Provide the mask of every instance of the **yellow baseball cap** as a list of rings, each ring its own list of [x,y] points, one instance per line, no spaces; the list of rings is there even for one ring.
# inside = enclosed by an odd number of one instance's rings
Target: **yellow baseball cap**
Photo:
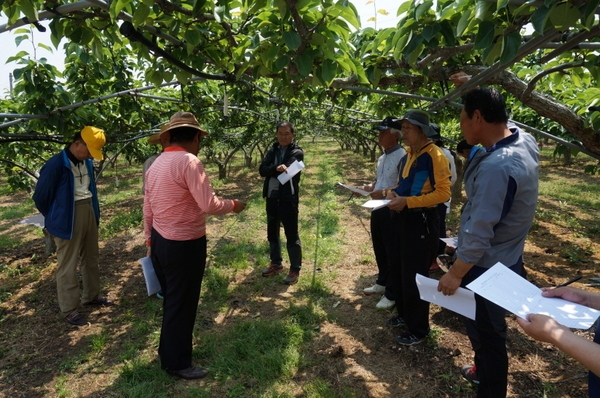
[[[90,126],[85,126],[81,131],[81,136],[93,158],[97,160],[103,160],[104,158],[101,149],[106,143],[106,139],[104,133],[104,131],[98,128]]]

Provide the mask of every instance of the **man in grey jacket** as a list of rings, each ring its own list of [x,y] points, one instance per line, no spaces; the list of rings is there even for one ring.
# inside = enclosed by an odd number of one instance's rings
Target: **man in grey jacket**
[[[493,88],[480,88],[467,93],[463,98],[464,107],[460,116],[461,129],[467,142],[472,145],[480,144],[486,149],[476,152],[464,174],[465,188],[468,199],[461,214],[457,258],[449,272],[439,280],[438,290],[445,295],[453,295],[459,286],[465,286],[498,262],[502,263],[518,274],[522,273],[524,244],[535,214],[538,192],[539,151],[534,137],[508,122],[508,115],[503,97]],[[506,348],[506,333],[505,310],[475,294],[476,306],[476,320],[466,320],[467,332],[475,353],[475,366],[467,365],[463,367],[462,372],[466,379],[478,385],[477,398],[505,397],[507,392],[508,358]]]

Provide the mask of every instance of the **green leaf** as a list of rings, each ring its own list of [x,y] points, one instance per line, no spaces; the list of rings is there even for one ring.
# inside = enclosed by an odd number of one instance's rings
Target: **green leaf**
[[[531,15],[531,22],[534,29],[538,34],[543,34],[545,29],[549,14],[550,9],[545,6],[541,6]]]
[[[295,56],[294,63],[296,64],[298,71],[301,75],[305,77],[309,75],[312,69],[313,65],[313,57],[309,54],[304,53],[296,57]]]
[[[277,71],[278,70],[282,70],[288,66],[290,61],[290,56],[288,55],[283,55],[276,60],[274,65]]]
[[[454,34],[454,31],[450,22],[446,20],[440,23],[441,31],[442,36],[444,37],[445,43],[448,46],[454,46],[456,42],[456,38]]]
[[[327,59],[322,63],[321,67],[322,71],[322,78],[324,82],[326,85],[330,85],[337,73],[337,66],[338,68],[337,62]]]
[[[492,7],[493,5],[494,4],[486,1],[476,1],[476,5],[475,18],[476,19],[480,21],[483,21],[487,19],[492,15],[493,11]]]
[[[456,36],[462,36],[471,19],[472,11],[469,9],[463,13],[457,25],[456,30]]]
[[[16,54],[10,57],[6,60],[6,63],[11,63],[9,62],[17,61],[23,59],[29,55],[28,52],[24,51],[21,51]]]
[[[28,35],[32,32],[28,29],[24,28],[20,28],[15,30],[12,32],[16,35],[17,34],[24,34]]]
[[[28,40],[29,37],[26,35],[23,35],[15,37],[15,43],[17,47],[25,40]]]
[[[580,18],[580,14],[579,10],[575,7],[568,3],[562,3],[555,7],[550,11],[550,20],[554,26],[558,28],[567,29],[575,25]]]
[[[520,34],[518,31],[514,31],[504,36],[502,54],[501,53],[500,63],[503,65],[513,61],[513,60],[517,54],[521,44],[522,39]]]
[[[503,36],[499,36],[498,40],[494,45],[487,48],[483,53],[483,57],[485,65],[492,65],[500,55],[502,51],[503,45]]]
[[[416,7],[415,14],[415,20],[419,20],[431,7],[434,3],[431,1],[424,1],[426,2],[420,4]]]
[[[489,47],[492,43],[495,36],[495,24],[491,21],[483,21],[479,24],[479,28],[475,39],[474,48],[476,50],[481,50]]]
[[[39,20],[38,14],[37,10],[34,5],[30,0],[23,0],[20,5],[20,11],[28,18],[30,22],[37,21]]]
[[[587,3],[586,7],[583,14],[582,21],[586,21],[586,27],[591,28],[592,26],[587,23],[590,17],[592,17],[592,25],[594,20],[595,10],[599,7],[600,3],[600,0],[588,0]]]
[[[136,27],[146,24],[146,20],[151,11],[150,7],[149,7],[143,3],[138,3],[137,7],[133,15],[132,24]]]
[[[117,1],[113,3],[111,3],[115,5],[110,7],[114,10],[114,15],[111,15],[115,20],[118,15],[122,11],[130,4],[131,0],[117,0]]]
[[[285,32],[283,33],[283,37],[284,41],[288,48],[292,50],[293,51],[297,50],[300,47],[301,43],[301,38],[299,34],[297,32],[293,31],[288,31],[290,32]]]
[[[441,29],[441,24],[437,23],[433,23],[435,24],[427,26],[423,29],[422,35],[425,41],[429,42]]]
[[[352,25],[355,29],[359,29],[360,27],[360,22],[358,18],[357,20],[357,16],[354,11],[352,7],[346,7],[340,4],[336,4],[336,8],[341,11],[339,15],[342,18]]]
[[[207,1],[208,0],[194,0],[192,14],[194,17],[201,13]]]
[[[496,9],[499,10],[506,7],[508,5],[509,1],[510,0],[497,0],[497,5]]]
[[[202,38],[201,34],[197,29],[192,26],[185,33],[184,37],[186,42],[190,45],[195,47],[196,46],[200,43]]]
[[[41,43],[38,43],[38,47],[42,48],[46,50],[51,53],[53,52],[53,49],[49,46],[45,44]]]

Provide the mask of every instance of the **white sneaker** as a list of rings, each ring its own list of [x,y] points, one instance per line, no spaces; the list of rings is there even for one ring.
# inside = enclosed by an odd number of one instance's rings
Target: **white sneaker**
[[[363,294],[366,295],[381,294],[385,292],[385,286],[380,285],[378,284],[374,284],[373,286],[366,288],[363,290]]]
[[[384,294],[381,299],[376,306],[377,309],[388,309],[394,306],[395,305],[395,301],[389,300]]]

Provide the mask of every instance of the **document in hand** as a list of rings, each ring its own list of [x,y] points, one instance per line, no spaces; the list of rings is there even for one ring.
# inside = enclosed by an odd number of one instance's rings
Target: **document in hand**
[[[473,292],[463,288],[459,287],[452,296],[444,296],[441,292],[437,292],[438,280],[430,278],[417,274],[416,277],[416,282],[421,299],[438,305],[453,311],[466,317],[473,320],[475,319],[475,301]]]
[[[600,311],[559,298],[549,298],[541,296],[543,291],[501,263],[497,263],[482,275],[469,284],[467,288],[525,320],[529,313],[547,315],[566,327],[581,329],[589,329],[600,315]]]
[[[371,199],[363,204],[362,207],[370,208],[372,211],[383,207],[386,207],[390,201],[386,199],[380,200]]]
[[[363,196],[368,196],[370,193],[366,191],[344,184],[340,182],[337,182],[338,186],[340,186],[351,191],[355,193],[357,193]]]
[[[295,160],[289,167],[288,166],[286,172],[282,173],[277,177],[281,184],[285,184],[286,183],[294,176],[303,169],[305,168],[305,164],[301,161],[300,161]]]
[[[160,291],[161,287],[154,270],[152,262],[150,257],[145,257],[140,259],[140,263],[141,263],[147,289],[148,297]]]

